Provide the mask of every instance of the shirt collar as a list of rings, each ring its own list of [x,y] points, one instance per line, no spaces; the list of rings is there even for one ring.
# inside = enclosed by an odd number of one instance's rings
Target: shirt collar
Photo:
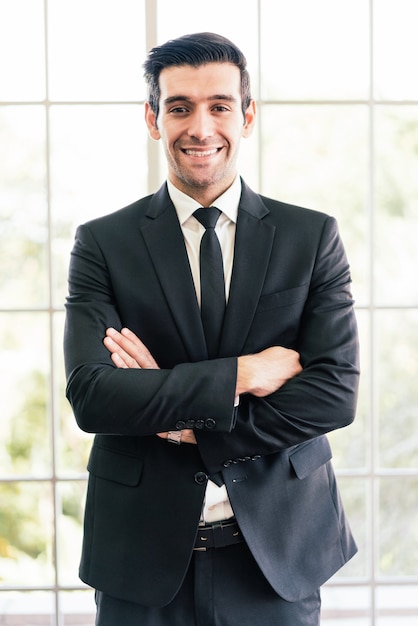
[[[241,194],[241,179],[237,175],[231,186],[211,204],[218,208],[232,221],[236,224],[239,203]],[[202,206],[192,198],[181,191],[177,188],[167,179],[168,192],[174,205],[181,225],[186,222],[196,209]]]

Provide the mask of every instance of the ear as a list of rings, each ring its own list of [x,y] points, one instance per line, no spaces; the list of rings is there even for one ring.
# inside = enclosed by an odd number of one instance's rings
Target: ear
[[[145,119],[149,134],[153,140],[160,140],[161,136],[157,127],[157,122],[155,114],[150,105],[148,101],[145,104]]]
[[[242,133],[242,137],[246,138],[251,135],[255,125],[256,115],[256,104],[254,100],[251,100],[250,104],[246,111],[245,116],[245,121]]]

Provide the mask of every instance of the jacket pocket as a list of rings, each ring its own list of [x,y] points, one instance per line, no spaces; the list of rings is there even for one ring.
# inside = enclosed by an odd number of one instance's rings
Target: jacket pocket
[[[300,445],[289,455],[289,460],[297,477],[301,480],[308,476],[320,467],[332,459],[332,451],[327,436],[323,435]]]
[[[258,303],[257,312],[267,311],[276,308],[290,306],[306,299],[309,287],[308,283],[304,285],[270,294],[262,295]]]
[[[139,458],[113,451],[109,449],[98,446],[93,446],[90,456],[87,468],[90,473],[96,477],[133,487],[138,485],[141,477],[143,466],[143,462]]]

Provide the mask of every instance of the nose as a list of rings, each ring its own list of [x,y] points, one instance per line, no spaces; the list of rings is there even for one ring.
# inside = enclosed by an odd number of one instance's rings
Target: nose
[[[207,138],[212,136],[214,133],[214,127],[213,120],[209,112],[200,110],[195,110],[189,119],[188,135],[197,139],[201,141]]]

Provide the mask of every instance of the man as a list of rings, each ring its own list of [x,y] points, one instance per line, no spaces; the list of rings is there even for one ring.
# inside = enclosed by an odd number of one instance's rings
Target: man
[[[70,266],[65,339],[67,393],[80,428],[96,434],[88,467],[90,473],[80,577],[96,589],[97,625],[310,626],[319,624],[320,586],[357,552],[340,500],[331,463],[331,451],[325,433],[350,424],[354,418],[358,379],[358,347],[348,265],[334,218],[257,195],[237,176],[237,156],[241,138],[252,134],[256,114],[243,55],[231,42],[215,34],[202,33],[173,40],[151,51],[144,66],[150,94],[144,113],[151,138],[162,141],[168,165],[168,180],[158,192],[112,214],[78,228]],[[222,329],[210,339],[205,321],[213,322],[218,312],[208,313],[206,307],[220,304],[224,296],[206,297],[206,271],[213,264],[198,255],[208,231],[213,245],[221,248],[226,310],[221,310]],[[211,214],[213,205],[219,220],[205,231],[198,216]]]

